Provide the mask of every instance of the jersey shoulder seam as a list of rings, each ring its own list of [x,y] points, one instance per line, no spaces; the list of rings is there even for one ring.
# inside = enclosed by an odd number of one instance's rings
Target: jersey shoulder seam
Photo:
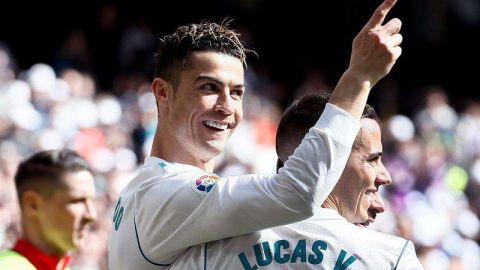
[[[402,257],[406,249],[409,242],[409,240],[406,240],[401,252],[399,256],[395,265],[394,270],[397,270],[397,268]]]

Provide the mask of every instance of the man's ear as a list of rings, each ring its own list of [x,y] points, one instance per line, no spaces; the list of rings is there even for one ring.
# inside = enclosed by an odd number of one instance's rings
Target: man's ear
[[[37,192],[33,190],[26,190],[21,197],[21,202],[23,210],[24,213],[31,216],[36,215],[38,210],[41,205],[42,201],[42,196]]]
[[[167,81],[161,78],[155,78],[152,83],[151,87],[156,100],[158,105],[165,108],[168,108],[173,96],[171,95],[173,94],[172,89],[173,91],[171,84]]]

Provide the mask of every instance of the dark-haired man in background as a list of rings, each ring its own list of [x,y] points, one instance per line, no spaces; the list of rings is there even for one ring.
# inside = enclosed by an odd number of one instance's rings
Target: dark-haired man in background
[[[89,224],[96,219],[96,213],[93,203],[95,192],[94,180],[88,163],[75,152],[68,150],[50,150],[36,153],[21,163],[18,168],[15,177],[15,182],[22,215],[21,223],[23,234],[22,238],[18,239],[13,248],[0,252],[0,270],[66,270],[70,261],[68,251],[75,250],[83,246]]]

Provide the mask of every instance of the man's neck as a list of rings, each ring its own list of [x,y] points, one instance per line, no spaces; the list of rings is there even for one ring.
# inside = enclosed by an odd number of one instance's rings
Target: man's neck
[[[166,138],[159,132],[160,128],[158,128],[154,138],[151,153],[150,155],[161,158],[169,162],[174,162],[191,165],[199,168],[207,172],[213,172],[214,164],[214,158],[207,160],[202,160],[201,158],[197,158],[194,154],[190,153],[185,149],[185,145],[181,143],[173,141],[173,137],[170,137],[170,139]]]
[[[36,222],[29,222],[31,226],[26,226],[25,224],[21,227],[23,227],[23,239],[34,246],[41,251],[46,254],[52,256],[62,257],[66,255],[66,252],[64,252],[54,247],[45,241],[43,235],[36,229],[40,227],[39,226],[34,224]]]
[[[327,208],[332,209],[336,211],[340,214],[341,214],[341,209],[339,201],[336,196],[334,196],[331,194],[330,194],[323,203],[322,206],[322,208]]]

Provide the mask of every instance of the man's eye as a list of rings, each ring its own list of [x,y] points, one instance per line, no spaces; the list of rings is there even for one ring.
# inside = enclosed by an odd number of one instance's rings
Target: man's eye
[[[231,93],[232,97],[240,99],[243,98],[243,91],[241,90],[235,90],[231,91]]]
[[[87,200],[84,198],[72,198],[71,200],[70,198],[70,203],[74,203],[72,204],[84,202]]]
[[[205,84],[201,86],[201,89],[207,91],[214,91],[216,88],[215,84],[209,83],[207,84]]]

